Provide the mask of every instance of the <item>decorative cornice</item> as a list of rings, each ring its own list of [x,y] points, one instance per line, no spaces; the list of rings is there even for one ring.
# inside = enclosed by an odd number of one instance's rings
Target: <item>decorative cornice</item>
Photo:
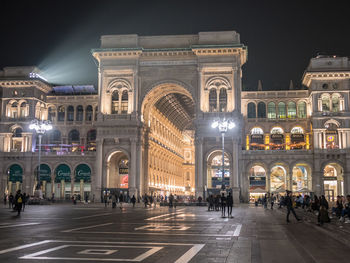
[[[339,78],[343,79],[350,78],[350,71],[332,71],[326,72],[322,71],[316,72],[308,71],[310,72],[305,72],[303,76],[303,80],[302,82],[305,86],[309,87],[311,83],[311,80],[315,78],[322,79],[336,78],[340,79]]]
[[[7,88],[21,88],[31,86],[33,86],[46,93],[48,93],[52,91],[52,87],[50,85],[43,82],[39,80],[0,80],[0,86]]]

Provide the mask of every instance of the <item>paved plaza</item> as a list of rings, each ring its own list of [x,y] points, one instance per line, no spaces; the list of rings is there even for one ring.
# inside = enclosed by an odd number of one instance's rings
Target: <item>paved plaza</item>
[[[234,218],[222,218],[220,212],[208,212],[206,207],[180,207],[170,209],[166,207],[157,208],[129,207],[112,209],[111,207],[106,208],[101,204],[92,204],[86,205],[56,204],[41,206],[27,206],[25,212],[18,217],[6,207],[1,204],[0,215],[0,262],[157,262],[174,262],[178,263],[193,262],[315,262],[345,262],[350,255],[350,239],[340,226],[338,231],[328,227],[320,228],[308,218],[298,224],[293,217],[290,224],[285,223],[285,211],[277,209],[268,211],[260,207],[241,205],[234,208]]]

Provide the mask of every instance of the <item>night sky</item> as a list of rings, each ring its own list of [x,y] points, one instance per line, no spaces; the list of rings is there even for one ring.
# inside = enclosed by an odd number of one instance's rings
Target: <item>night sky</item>
[[[76,1],[2,1],[0,21],[1,30],[0,47],[0,68],[8,66],[23,66],[36,65],[42,70],[49,81],[59,84],[97,84],[97,69],[90,52],[91,48],[99,48],[101,35],[110,34],[164,35],[169,34],[195,34],[201,31],[215,31],[234,30],[240,33],[241,42],[248,47],[248,61],[243,68],[243,85],[245,90],[256,90],[259,78],[263,83],[263,88],[267,90],[288,88],[291,79],[300,88],[302,75],[310,59],[320,53],[329,55],[350,56],[350,5],[337,1],[243,1],[145,1]]]

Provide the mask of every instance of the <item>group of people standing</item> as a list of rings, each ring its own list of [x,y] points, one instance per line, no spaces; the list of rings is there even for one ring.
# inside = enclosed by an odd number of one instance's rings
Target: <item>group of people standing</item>
[[[125,197],[121,192],[119,195],[116,193],[112,193],[108,194],[105,194],[103,197],[103,201],[106,207],[108,206],[110,201],[111,201],[112,205],[112,208],[116,208],[117,207],[117,203],[119,204],[119,208],[122,209],[123,207],[123,203],[128,202],[130,201],[133,205],[133,207],[135,207],[136,199],[134,195],[130,198],[129,197],[125,198]]]
[[[18,190],[15,195],[15,196],[11,193],[7,196],[8,195],[4,194],[4,205],[6,206],[8,200],[9,209],[13,209],[13,211],[17,211],[17,215],[20,215],[21,211],[25,209],[25,206],[30,196],[25,193],[22,194],[21,191],[22,190]]]
[[[221,209],[222,217],[225,217],[226,213],[226,206],[227,208],[227,213],[228,217],[233,218],[232,214],[233,204],[233,197],[230,191],[227,196],[226,196],[224,192],[222,192],[221,195],[216,195],[215,197],[212,195],[211,195],[207,198],[208,206],[208,211],[220,211]]]

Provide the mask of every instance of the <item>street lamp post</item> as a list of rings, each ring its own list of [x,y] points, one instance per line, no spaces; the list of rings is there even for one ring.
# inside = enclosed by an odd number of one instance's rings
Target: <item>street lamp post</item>
[[[31,130],[35,130],[38,136],[39,142],[38,161],[37,177],[37,181],[36,190],[39,191],[40,191],[41,182],[40,181],[40,175],[41,155],[41,143],[42,137],[45,133],[47,131],[51,130],[52,128],[51,122],[49,121],[40,120],[34,119],[31,123],[29,127]]]
[[[224,183],[224,172],[225,174],[224,165],[224,152],[225,154],[224,143],[225,135],[228,129],[232,129],[235,127],[235,123],[231,120],[227,120],[226,118],[222,118],[224,119],[214,120],[211,126],[213,128],[218,128],[221,134],[222,140],[222,186],[223,190],[225,186]]]

